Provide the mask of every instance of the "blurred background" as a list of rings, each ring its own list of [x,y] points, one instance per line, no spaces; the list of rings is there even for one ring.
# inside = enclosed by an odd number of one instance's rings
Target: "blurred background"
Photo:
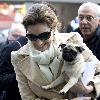
[[[8,35],[10,27],[11,28],[14,22],[15,23],[21,23],[24,15],[25,15],[25,14],[27,10],[30,6],[31,5],[34,3],[44,1],[50,2],[52,4],[56,6],[54,7],[56,7],[59,18],[61,25],[60,33],[61,32],[69,32],[78,27],[78,21],[79,23],[77,16],[77,11],[80,5],[85,2],[91,2],[95,3],[100,4],[100,0],[0,0],[0,42],[1,42],[5,41]]]

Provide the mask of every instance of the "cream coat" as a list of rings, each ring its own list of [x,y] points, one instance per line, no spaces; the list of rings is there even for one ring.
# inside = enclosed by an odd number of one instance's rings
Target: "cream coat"
[[[37,65],[34,61],[32,57],[29,56],[29,48],[27,43],[26,45],[19,50],[15,52],[12,52],[11,60],[14,67],[15,73],[16,71],[16,76],[18,83],[19,88],[22,99],[23,100],[38,100],[37,98],[40,98],[39,100],[43,100],[41,98],[47,98],[50,100],[54,98],[62,98],[61,95],[59,95],[55,92],[51,90],[51,91],[44,90],[40,87],[44,85],[50,84],[50,81],[47,79],[45,74],[43,74]],[[87,48],[85,44],[82,43],[83,41],[81,37],[78,33],[63,33],[59,34],[56,34],[56,37],[58,37],[63,40],[61,42],[67,41],[66,42],[66,43],[69,42],[76,43],[81,45],[86,49],[83,53],[84,58],[86,62],[92,61],[92,60],[96,59],[95,56],[93,56],[91,51]],[[97,77],[96,75],[93,81],[96,91],[96,96],[99,96],[100,94],[100,76],[98,75]],[[98,63],[97,72],[100,72],[100,67],[98,66],[100,66]]]

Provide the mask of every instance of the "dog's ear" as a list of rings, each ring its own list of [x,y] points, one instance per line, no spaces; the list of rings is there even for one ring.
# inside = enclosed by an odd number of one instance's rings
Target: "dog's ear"
[[[62,42],[59,46],[60,47],[61,46],[62,50],[66,45],[67,44],[62,44]]]
[[[76,48],[81,54],[82,52],[82,51],[86,50],[84,48],[80,46],[76,46]]]

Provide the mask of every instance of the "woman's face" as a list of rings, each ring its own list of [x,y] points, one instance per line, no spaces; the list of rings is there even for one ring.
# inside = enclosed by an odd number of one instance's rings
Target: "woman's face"
[[[31,40],[32,43],[35,48],[36,49],[43,52],[44,51],[49,48],[49,47],[51,43],[52,40],[51,36],[52,38],[51,33],[51,28],[49,28],[46,24],[40,23],[41,24],[31,25],[29,26],[27,30],[28,31],[26,36],[27,36],[29,40]]]

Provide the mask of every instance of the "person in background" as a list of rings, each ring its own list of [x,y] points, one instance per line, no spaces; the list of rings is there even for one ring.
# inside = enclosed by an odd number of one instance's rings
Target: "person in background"
[[[91,80],[91,81],[86,87],[81,83],[80,87],[76,87],[77,91],[74,92],[76,95],[72,95],[70,91],[70,96],[69,95],[65,96],[58,93],[59,91],[65,83],[53,89],[49,90],[45,90],[41,88],[41,86],[50,84],[51,83],[60,75],[61,71],[60,69],[63,65],[61,54],[61,49],[60,51],[59,45],[62,43],[66,44],[69,43],[75,43],[82,46],[85,50],[82,53],[86,63],[95,63],[96,68],[95,75],[99,72],[100,72],[100,63],[92,53],[89,49],[83,42],[82,37],[76,32],[71,34],[71,33],[63,34],[65,33],[60,34],[57,30],[57,29],[59,25],[58,17],[55,13],[51,8],[51,7],[46,4],[42,3],[36,3],[31,6],[25,16],[23,20],[23,24],[25,27],[27,34],[26,32],[26,36],[28,39],[28,43],[18,50],[11,53],[11,61],[14,68],[16,74],[16,78],[18,82],[19,89],[21,96],[22,100],[68,100],[68,97],[72,100],[90,100],[92,96],[91,92],[92,93],[94,98],[98,97],[99,94],[100,96],[100,90],[98,89],[98,85],[100,88],[100,77],[96,76],[94,76],[94,80]],[[77,97],[77,92],[78,93],[80,93],[80,92],[88,96],[86,97]],[[66,80],[68,80],[67,76],[65,75]]]
[[[25,35],[25,30],[23,25],[19,23],[12,23],[10,30],[9,28],[8,36],[6,42],[1,42],[0,45],[0,55],[2,50],[2,49],[7,45],[10,43],[14,42],[16,40],[20,37],[24,37],[23,36],[25,37],[26,33]]]
[[[100,6],[94,3],[88,2],[89,3],[85,3],[80,6],[78,10],[79,26],[79,28],[75,29],[74,32],[76,32],[80,33],[80,34],[83,38],[84,43],[86,44],[96,57],[100,60]]]
[[[8,37],[6,42],[3,43],[3,45],[0,55],[0,100],[21,100],[21,98],[18,87],[18,84],[16,80],[16,77],[13,66],[11,63],[11,52],[14,51],[18,50],[20,48],[27,43],[27,38],[25,37],[26,33],[26,32],[23,25],[21,24],[13,24],[13,25],[10,30],[9,33]]]
[[[20,37],[22,36],[26,36],[25,30],[23,25],[19,23],[12,23],[11,28],[9,30],[8,35],[7,42],[10,43],[16,40]]]

